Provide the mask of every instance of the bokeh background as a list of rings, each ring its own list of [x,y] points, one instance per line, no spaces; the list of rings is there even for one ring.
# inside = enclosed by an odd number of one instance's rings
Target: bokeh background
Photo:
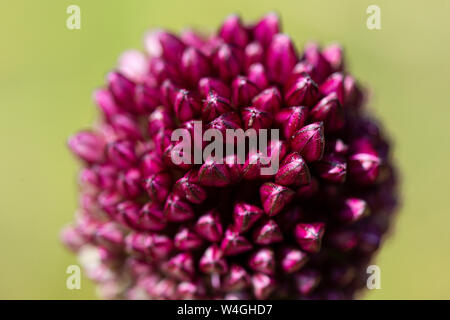
[[[106,72],[113,67],[120,53],[127,48],[141,48],[142,35],[147,28],[161,26],[177,31],[189,25],[209,30],[218,26],[229,13],[238,12],[248,21],[275,9],[282,17],[284,29],[300,47],[308,40],[315,39],[325,43],[336,40],[346,47],[348,63],[353,74],[372,89],[371,107],[384,122],[395,143],[395,157],[402,172],[402,206],[394,232],[375,261],[382,270],[382,289],[368,292],[364,297],[370,299],[450,299],[450,215],[449,174],[450,66],[450,1],[392,1],[370,0],[340,1],[228,0],[224,1],[82,0],[0,0],[0,299],[90,299],[96,297],[93,285],[84,277],[81,290],[66,290],[66,266],[76,263],[76,259],[59,244],[58,235],[60,227],[71,220],[77,204],[76,177],[77,165],[65,147],[66,138],[80,128],[88,127],[96,117],[96,109],[91,101],[91,90],[102,85]],[[71,31],[66,28],[66,9],[71,3],[81,6],[82,29]],[[366,28],[366,8],[371,4],[380,5],[382,30],[372,32]]]

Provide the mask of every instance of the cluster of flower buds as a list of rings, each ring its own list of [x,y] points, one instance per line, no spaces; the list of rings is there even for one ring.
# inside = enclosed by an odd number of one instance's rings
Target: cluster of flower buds
[[[364,110],[364,92],[345,70],[341,46],[334,44],[322,49],[317,44],[308,44],[302,52],[297,50],[290,37],[282,33],[278,15],[268,14],[255,24],[247,25],[234,15],[227,18],[216,34],[205,36],[188,29],[178,36],[163,30],[150,31],[145,37],[145,53],[134,50],[123,54],[116,69],[107,76],[105,87],[95,92],[94,99],[101,113],[99,124],[90,130],[79,132],[69,139],[69,148],[81,160],[79,209],[75,221],[62,231],[62,241],[72,250],[78,253],[88,276],[98,283],[99,291],[104,298],[149,299],[311,299],[351,298],[366,284],[366,268],[388,229],[396,206],[396,178],[389,154],[389,144],[377,124]],[[279,129],[279,140],[268,141],[268,152],[279,154],[279,172],[263,175],[260,170],[264,165],[261,152],[248,151],[242,164],[235,155],[228,155],[222,163],[207,158],[202,164],[174,163],[172,155],[180,152],[170,137],[176,128],[196,129],[192,121],[202,121],[204,127],[216,129],[223,133],[228,129]]]

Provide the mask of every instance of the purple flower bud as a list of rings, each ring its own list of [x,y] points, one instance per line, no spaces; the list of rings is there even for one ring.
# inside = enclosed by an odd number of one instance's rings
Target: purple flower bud
[[[141,174],[139,170],[135,168],[131,168],[125,172],[122,172],[119,176],[117,182],[117,189],[124,197],[131,198],[135,198],[141,194],[142,190],[140,186],[141,178]]]
[[[242,234],[249,230],[263,215],[264,211],[258,207],[250,204],[244,203],[237,203],[234,207],[233,222],[234,220],[234,230]]]
[[[75,252],[77,252],[86,242],[86,241],[80,232],[75,228],[71,226],[67,226],[61,231],[60,236],[61,240],[66,247],[71,250]]]
[[[343,55],[344,55],[342,47],[338,44],[332,44],[323,49],[322,53],[323,57],[327,60],[331,67],[333,71],[340,71],[343,69],[344,63]]]
[[[323,234],[324,234],[325,226],[323,223],[301,223],[296,225],[295,232],[295,237],[298,243],[302,250],[312,253],[316,253],[320,251]]]
[[[239,16],[235,15],[230,15],[224,22],[222,26],[219,31],[219,36],[226,42],[230,44],[235,45],[239,47],[243,47],[247,45],[249,38],[248,33],[241,20]]]
[[[248,108],[243,108],[241,113],[242,115],[242,120],[244,124],[244,127],[246,130],[252,128],[256,130],[257,132],[261,129],[265,129],[270,128],[273,119],[270,113],[253,107],[246,107]]]
[[[118,114],[113,116],[111,120],[111,124],[115,131],[118,139],[123,139],[138,140],[142,138],[142,134],[138,124],[135,119],[130,116],[123,114]]]
[[[152,261],[159,261],[164,259],[169,256],[173,249],[173,245],[171,239],[163,235],[152,234],[142,233],[132,233],[127,236],[125,240],[128,251],[133,253],[139,257]]]
[[[290,139],[296,131],[300,130],[306,122],[308,114],[308,110],[307,107],[301,106],[296,106],[288,108],[284,108],[275,115],[275,121],[278,127],[282,128],[283,134],[286,139]]]
[[[342,73],[333,73],[320,85],[319,89],[322,95],[326,96],[332,93],[335,93],[341,105],[343,105],[345,101],[344,100],[345,91],[344,90],[344,77]]]
[[[198,249],[202,244],[203,242],[201,238],[194,232],[190,230],[187,228],[183,228],[175,235],[174,239],[174,243],[175,247],[179,250],[186,251]]]
[[[94,100],[97,105],[103,113],[104,115],[107,119],[121,112],[120,107],[116,102],[113,95],[112,94],[108,89],[99,89],[94,92],[93,97]]]
[[[164,215],[169,221],[176,222],[183,222],[191,219],[194,217],[194,213],[192,207],[186,202],[180,199],[180,197],[174,194],[170,194],[167,199],[165,204],[164,211]]]
[[[250,279],[249,275],[246,270],[242,267],[238,265],[232,265],[228,274],[225,278],[223,286],[225,290],[230,291],[236,291],[244,289],[250,284]]]
[[[258,87],[253,83],[245,77],[239,76],[233,80],[232,85],[232,103],[236,108],[240,108],[245,107],[250,105],[253,98],[259,91]]]
[[[141,115],[150,113],[154,111],[156,107],[160,105],[160,88],[154,84],[150,85],[145,83],[141,84],[138,84],[135,89],[134,102],[135,107],[137,113]]]
[[[346,179],[347,168],[347,164],[344,158],[340,156],[333,154],[326,155],[319,161],[314,164],[314,167],[321,178],[332,183],[344,183]]]
[[[116,72],[110,72],[107,76],[108,85],[109,89],[118,103],[126,109],[132,109],[133,105],[133,97],[136,84],[131,81],[121,74]]]
[[[344,100],[346,107],[347,105],[352,107],[357,108],[361,107],[365,101],[364,94],[362,90],[358,86],[355,80],[352,76],[348,75],[346,75],[344,81]]]
[[[281,266],[284,272],[288,273],[292,273],[296,272],[302,268],[306,263],[308,261],[308,257],[305,253],[300,250],[290,248],[292,249],[288,249],[284,250],[281,263]]]
[[[252,246],[249,241],[242,236],[237,232],[231,229],[227,229],[225,233],[224,237],[221,243],[221,248],[226,256],[237,255],[245,252],[251,250]]]
[[[136,83],[143,82],[146,76],[146,73],[148,69],[148,60],[146,56],[141,52],[137,50],[128,50],[121,55],[118,62],[118,68],[119,72],[132,81]]]
[[[148,294],[149,292],[151,298],[157,298],[161,299],[166,300],[176,299],[177,282],[171,279],[162,279],[154,285],[150,287],[148,287]]]
[[[116,207],[121,200],[122,202],[122,195],[118,192],[114,190],[105,190],[99,194],[98,201],[99,204],[103,211],[104,210],[113,220],[116,216]]]
[[[202,285],[201,282],[193,282],[186,281],[179,283],[177,287],[177,293],[180,299],[190,300],[195,299],[200,299],[204,298],[205,294],[205,289]]]
[[[166,226],[163,212],[161,206],[155,203],[147,202],[141,209],[139,213],[139,217],[138,224],[140,230],[147,231],[159,231],[163,230]]]
[[[256,298],[256,299],[263,300],[269,298],[269,297],[274,290],[275,288],[275,280],[271,277],[267,275],[260,273],[256,273],[258,274],[253,275],[251,280],[253,288],[253,292]]]
[[[269,84],[268,75],[267,77],[266,71],[263,65],[259,63],[257,63],[250,66],[249,65],[248,72],[248,79],[253,83],[261,90],[265,89]]]
[[[299,186],[300,185],[309,184],[310,180],[310,175],[309,170],[305,162],[301,156],[297,152],[293,152],[286,156],[283,161],[275,177],[275,181],[277,184],[286,186],[293,185]]]
[[[355,222],[359,220],[364,217],[369,215],[370,210],[366,201],[358,198],[348,198],[343,202],[342,207],[337,214],[338,219],[343,222]]]
[[[262,185],[260,189],[260,195],[264,210],[266,214],[270,216],[274,216],[281,212],[286,205],[291,202],[294,196],[294,192],[290,189],[286,187],[273,183],[268,182]]]
[[[195,225],[195,229],[198,234],[207,240],[212,242],[216,242],[220,240],[222,236],[223,230],[220,220],[218,212],[213,209],[202,216],[198,219]]]
[[[247,158],[242,168],[242,175],[243,179],[248,180],[255,180],[260,178],[261,176],[261,169],[263,166],[262,160],[265,160],[266,158],[261,152],[251,151],[248,154]]]
[[[309,115],[310,119],[315,122],[319,122],[322,121],[326,132],[335,132],[343,128],[345,124],[345,115],[341,105],[337,97],[336,93],[333,92],[319,101],[314,108],[311,109]]]
[[[256,42],[252,42],[245,47],[245,69],[248,70],[248,68],[252,65],[256,63],[263,63],[264,59],[264,50],[260,43]]]
[[[153,136],[154,135],[161,130],[173,128],[174,124],[174,123],[170,115],[166,109],[162,107],[158,107],[151,113],[148,119],[148,131],[149,135]]]
[[[297,289],[300,294],[304,295],[308,295],[319,285],[320,281],[321,280],[320,275],[317,271],[309,269],[308,270],[304,270],[299,273],[295,275],[295,284]]]
[[[192,47],[188,47],[184,52],[181,61],[181,67],[184,78],[191,84],[195,86],[200,79],[209,75],[211,71],[208,59],[198,50]]]
[[[305,46],[304,54],[306,61],[312,65],[316,71],[317,77],[317,81],[320,83],[331,74],[332,71],[331,66],[321,53],[316,43],[311,43]]]
[[[343,252],[347,252],[353,250],[358,244],[358,236],[355,231],[346,229],[341,229],[343,230],[337,230],[330,234],[328,238],[330,245],[331,245],[335,248]]]
[[[283,241],[283,236],[281,231],[277,223],[273,220],[268,220],[259,226],[255,231],[253,235],[254,242],[261,245],[267,245]]]
[[[166,273],[179,280],[188,280],[192,278],[195,272],[194,265],[194,260],[191,253],[183,252],[173,257],[165,264],[164,269]]]
[[[195,169],[194,171],[191,170],[184,176],[177,181],[174,186],[174,192],[181,197],[182,197],[190,202],[195,204],[199,204],[203,202],[207,198],[207,194],[206,190],[197,183],[198,173]]]
[[[317,122],[308,125],[295,132],[290,141],[290,145],[292,149],[300,154],[307,162],[311,162],[316,161],[321,159],[323,154],[325,142],[324,139],[324,134],[323,125],[321,122]]]
[[[151,200],[161,203],[165,201],[170,191],[172,184],[171,177],[168,173],[159,173],[153,174],[145,178],[143,185],[149,196]]]
[[[213,244],[213,245],[206,249],[203,255],[200,259],[199,265],[200,269],[203,273],[214,274],[225,274],[228,270],[228,266],[222,251],[217,245]]]
[[[162,57],[168,61],[176,63],[181,57],[184,51],[185,47],[182,41],[172,34],[161,30],[156,30],[147,33],[144,40],[146,49],[150,57]]]
[[[319,89],[316,83],[308,74],[304,73],[297,77],[295,81],[286,85],[285,96],[285,101],[288,106],[302,106],[300,105],[310,106],[314,105],[317,101],[319,97]]]
[[[200,167],[198,175],[198,182],[205,186],[220,187],[228,186],[231,182],[230,174],[228,168],[225,164],[221,164],[217,163],[212,159],[207,159],[201,167]]]
[[[135,146],[131,141],[127,140],[119,140],[109,144],[107,150],[108,159],[119,168],[126,169],[133,166],[137,161],[137,157],[135,151]]]
[[[231,183],[233,184],[237,183],[241,180],[242,176],[243,169],[241,164],[239,163],[237,155],[233,154],[228,156],[224,159],[224,162],[228,169],[229,174]]]
[[[257,109],[269,112],[273,114],[277,113],[280,108],[282,103],[282,99],[281,94],[277,87],[271,87],[264,90],[252,99],[252,106]]]
[[[206,77],[207,78],[204,78],[200,79],[198,86],[199,93],[200,93],[202,97],[207,98],[210,93],[211,92],[215,92],[219,96],[228,99],[231,97],[231,91],[229,87],[223,82],[219,79]]]
[[[95,236],[96,237],[96,241],[99,245],[107,248],[113,250],[121,249],[124,244],[124,233],[123,229],[113,222],[109,222],[102,225],[98,230]]]
[[[185,44],[185,45],[193,47],[197,49],[201,48],[205,45],[206,39],[204,39],[203,35],[195,30],[189,28],[184,30],[181,33],[181,39]]]
[[[184,122],[192,119],[200,112],[202,108],[201,103],[198,97],[193,93],[183,89],[179,91],[175,99],[174,109],[177,117],[180,122]]]
[[[276,13],[270,13],[265,16],[254,26],[253,30],[253,34],[254,38],[258,41],[265,47],[266,47],[272,42],[272,38],[281,31],[280,23],[280,19]]]
[[[117,205],[117,209],[118,221],[123,222],[129,227],[136,230],[140,230],[139,222],[140,218],[140,206],[136,203],[132,201],[127,200],[122,202]]]
[[[140,167],[141,171],[144,176],[148,176],[165,170],[165,166],[161,159],[161,157],[155,152],[150,152],[148,153],[147,153],[141,158],[140,163]]]
[[[228,112],[232,110],[231,105],[231,101],[226,98],[220,96],[214,91],[210,91],[203,103],[202,115],[202,119],[206,121],[212,121],[220,115]]]
[[[296,51],[295,47],[290,38],[290,37],[284,34],[277,34],[273,36],[273,37],[267,52],[266,61],[266,65],[269,77],[272,81],[283,84],[287,79],[298,60]]]
[[[273,250],[268,248],[261,248],[252,255],[249,260],[249,265],[252,270],[256,272],[259,272],[270,275],[273,275],[275,271],[275,256]]]
[[[226,138],[226,130],[229,129],[236,130],[242,128],[241,121],[241,120],[238,114],[234,112],[229,112],[224,114],[223,114],[218,117],[209,123],[208,128],[209,129],[216,129],[220,131],[224,138],[225,136]]]
[[[162,83],[160,87],[160,99],[162,104],[166,107],[167,107],[167,110],[172,110],[173,106],[174,106],[176,97],[180,88],[176,83],[169,79],[165,79]]]
[[[354,182],[363,185],[369,185],[375,183],[378,177],[380,169],[381,161],[378,154],[372,146],[371,143],[363,139],[354,144],[358,146],[352,146],[352,151],[348,159],[348,170],[349,178]]]
[[[227,81],[237,76],[241,72],[243,65],[242,66],[243,58],[242,60],[243,53],[237,48],[231,46],[227,44],[221,44],[215,51],[212,58],[213,68],[218,74],[221,79]]]
[[[90,163],[101,162],[104,160],[105,141],[101,136],[91,131],[82,131],[69,138],[68,145],[71,150],[76,156],[85,161]]]

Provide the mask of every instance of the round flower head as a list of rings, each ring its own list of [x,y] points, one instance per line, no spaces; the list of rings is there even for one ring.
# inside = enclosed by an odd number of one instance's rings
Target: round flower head
[[[247,26],[237,15],[227,18],[216,33],[207,36],[188,30],[179,35],[162,30],[151,30],[145,37],[145,52],[134,50],[123,53],[116,69],[108,74],[105,86],[95,92],[94,99],[99,108],[100,120],[92,129],[79,132],[69,139],[68,146],[82,164],[79,180],[80,202],[75,221],[62,231],[62,242],[79,255],[87,275],[97,283],[102,297],[125,299],[311,299],[351,298],[366,285],[366,269],[389,228],[396,206],[396,175],[390,157],[390,145],[379,125],[364,107],[365,93],[345,68],[344,55],[340,46],[335,44],[323,48],[311,43],[302,50],[297,48],[289,36],[282,33],[278,16],[272,13]],[[198,131],[209,129],[224,135],[228,130],[279,131],[278,139],[271,137],[264,150],[246,150],[242,160],[236,153],[223,155],[223,162],[214,157],[200,157],[200,161],[176,161],[176,157],[189,160],[195,159],[172,136],[180,127],[190,133],[188,144],[203,151],[209,148]],[[267,157],[278,156],[277,172],[267,172]],[[236,138],[237,143],[247,145],[245,139]]]

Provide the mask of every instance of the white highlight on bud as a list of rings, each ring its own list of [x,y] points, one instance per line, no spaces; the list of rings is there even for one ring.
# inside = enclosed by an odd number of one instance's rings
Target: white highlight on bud
[[[366,9],[366,13],[371,15],[367,18],[366,25],[369,30],[375,30],[373,29],[380,30],[381,28],[381,10],[379,6],[377,5],[371,5]]]
[[[368,278],[366,284],[367,288],[371,290],[376,289],[381,289],[381,270],[379,266],[375,265],[369,265],[366,270],[367,274],[371,274]]]
[[[81,270],[79,266],[77,265],[69,265],[66,270],[66,273],[71,275],[67,277],[66,284],[67,289],[72,290],[77,289],[75,290],[80,290],[81,288]]]
[[[66,12],[66,13],[71,15],[66,19],[66,25],[69,30],[81,29],[81,10],[79,6],[77,5],[71,5],[67,7]]]

